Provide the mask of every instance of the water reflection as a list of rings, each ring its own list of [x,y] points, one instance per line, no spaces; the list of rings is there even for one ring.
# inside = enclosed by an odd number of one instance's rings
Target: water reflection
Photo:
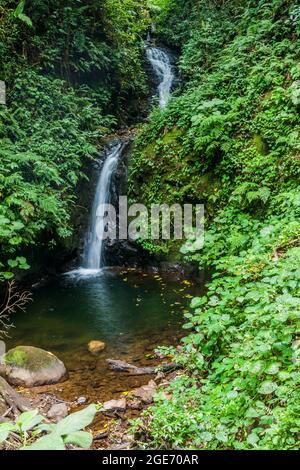
[[[98,275],[83,276],[79,273],[62,277],[55,282],[37,291],[34,296],[34,302],[29,306],[26,314],[19,314],[14,318],[16,327],[12,334],[12,343],[21,342],[54,350],[67,350],[77,345],[83,345],[92,339],[101,339],[117,349],[124,342],[138,341],[138,338],[167,333],[171,337],[179,333],[183,319],[183,310],[188,305],[191,292],[198,288],[191,284],[185,285],[171,278],[164,278],[159,275],[140,272],[124,271],[120,274],[103,269]]]

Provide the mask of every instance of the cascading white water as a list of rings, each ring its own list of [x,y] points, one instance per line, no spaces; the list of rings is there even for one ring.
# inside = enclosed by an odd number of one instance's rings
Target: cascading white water
[[[124,148],[124,142],[119,142],[110,149],[102,168],[97,185],[92,208],[90,226],[86,236],[83,260],[83,266],[68,273],[70,275],[79,278],[98,274],[103,266],[103,234],[105,230],[105,213],[104,205],[111,202],[112,186],[112,178],[118,164],[118,160]],[[151,36],[149,32],[147,40],[146,53],[148,58],[159,81],[158,90],[160,108],[164,108],[167,104],[170,97],[174,76],[171,63],[167,53],[162,50],[151,45]]]
[[[158,86],[159,104],[162,109],[167,105],[170,97],[172,84],[174,79],[174,75],[172,71],[172,66],[169,58],[166,52],[165,53],[162,49],[151,46],[146,47],[146,55],[156,75],[160,82]]]
[[[107,156],[102,168],[98,181],[92,209],[90,227],[86,238],[84,258],[84,269],[92,271],[95,270],[99,270],[103,265],[103,235],[105,228],[105,211],[103,205],[111,202],[112,178],[118,164],[118,160],[124,147],[124,142],[119,143],[112,147]]]

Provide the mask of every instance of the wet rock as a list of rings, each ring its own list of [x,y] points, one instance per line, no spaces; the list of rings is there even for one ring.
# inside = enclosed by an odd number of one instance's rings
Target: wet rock
[[[94,441],[99,440],[105,439],[110,435],[106,432],[100,432],[93,436]]]
[[[157,387],[156,383],[152,380],[148,382],[148,384],[135,389],[131,392],[134,397],[136,397],[146,404],[151,404],[153,401],[154,394],[156,393]]]
[[[107,359],[106,361],[110,369],[114,370],[118,372],[129,372],[133,374],[134,375],[141,375],[154,374],[157,368],[153,367],[138,367],[134,365],[125,362],[121,360],[119,360]]]
[[[48,418],[57,422],[59,421],[68,415],[68,406],[64,403],[60,403],[52,406],[51,407],[47,414],[47,416]]]
[[[160,371],[161,372],[158,372],[154,380],[156,383],[160,383],[165,377],[165,374],[164,373]]]
[[[109,266],[123,266],[127,267],[136,266],[146,266],[150,264],[154,263],[154,257],[151,255],[139,245],[133,241],[129,240],[116,240],[106,239],[104,245],[104,255],[107,262]]]
[[[174,370],[176,371],[173,371],[167,375],[167,380],[169,383],[176,379],[180,373],[181,372]]]
[[[87,398],[85,397],[79,397],[76,402],[78,405],[82,405],[86,403],[87,402]]]
[[[62,361],[50,352],[44,350],[39,348],[28,346],[19,346],[7,352],[3,357],[4,373],[3,375],[10,384],[25,387],[31,387],[59,383],[67,378],[67,371]]]
[[[134,438],[135,437],[124,434],[126,435],[123,435],[121,440],[120,441],[115,443],[110,446],[110,450],[129,450],[134,442]]]
[[[134,365],[125,362],[121,360],[107,359],[106,361],[109,368],[118,372],[129,372],[133,375],[145,375],[150,374],[148,375],[156,374],[158,367],[164,372],[169,372],[181,368],[182,366],[172,363],[164,363],[159,365],[155,367],[138,367]]]
[[[116,412],[124,412],[126,409],[127,404],[126,403],[126,399],[124,398],[120,398],[122,399],[115,399],[108,401],[104,403],[101,411],[105,414],[110,414]]]
[[[127,406],[129,409],[136,410],[140,410],[142,407],[141,401],[137,398],[132,397],[128,400],[127,405]]]
[[[97,354],[103,351],[105,347],[105,343],[101,341],[97,340],[93,340],[88,343],[88,347],[89,351],[93,354]]]

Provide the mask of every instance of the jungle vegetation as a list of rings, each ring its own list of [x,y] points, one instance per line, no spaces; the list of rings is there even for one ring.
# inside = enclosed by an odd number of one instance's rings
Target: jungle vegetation
[[[133,425],[136,437],[143,448],[258,449],[295,449],[299,447],[300,419],[300,321],[300,7],[295,0],[158,0],[150,2],[139,0],[34,0],[18,1],[0,0],[0,77],[7,84],[7,106],[0,105],[0,281],[11,280],[19,269],[30,269],[23,249],[45,240],[49,249],[72,232],[70,219],[79,181],[85,177],[85,169],[101,147],[103,137],[122,126],[132,123],[148,92],[141,42],[150,26],[155,22],[155,38],[178,52],[178,67],[181,83],[165,110],[153,109],[147,123],[141,124],[130,161],[129,194],[131,200],[146,203],[204,203],[206,209],[205,246],[200,251],[194,238],[180,248],[181,256],[212,272],[206,295],[192,300],[185,327],[187,332],[180,349],[168,351],[185,369],[173,382],[167,394],[163,391],[157,395],[155,404]],[[151,243],[140,241],[149,252],[179,257],[179,247]]]
[[[199,250],[195,239],[191,238],[180,250],[184,255],[212,273],[205,297],[193,298],[190,311],[186,316],[187,335],[180,351],[170,351],[186,370],[172,384],[167,397],[164,391],[157,398],[156,403],[135,427],[143,445],[168,448],[235,449],[295,449],[299,447],[300,416],[299,362],[300,358],[299,324],[300,316],[300,87],[300,9],[297,2],[284,0],[236,1],[172,0],[165,2],[157,20],[157,34],[169,45],[176,44],[180,49],[179,68],[183,84],[164,112],[154,109],[147,125],[143,126],[136,142],[130,169],[130,194],[133,200],[138,196],[145,203],[204,202],[206,211],[204,248]],[[152,251],[172,252],[172,246],[151,245],[146,240],[144,245]]]
[[[24,252],[26,247],[44,243],[44,250],[53,249],[59,240],[68,237],[73,229],[69,219],[76,204],[76,188],[81,179],[85,177],[85,168],[99,153],[103,136],[134,119],[148,90],[144,68],[143,48],[141,42],[150,23],[150,10],[143,0],[90,0],[86,2],[73,0],[25,0],[18,1],[0,0],[0,79],[6,82],[6,106],[0,106],[0,281],[12,279],[18,270],[29,268]]]

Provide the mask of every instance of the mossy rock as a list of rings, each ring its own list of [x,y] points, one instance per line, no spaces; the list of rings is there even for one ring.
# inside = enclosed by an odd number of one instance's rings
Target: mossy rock
[[[4,371],[4,375],[9,384],[27,387],[46,385],[60,382],[67,377],[67,371],[62,361],[58,359],[55,355],[42,349],[30,346],[17,346],[17,347],[8,351],[3,357]]]

